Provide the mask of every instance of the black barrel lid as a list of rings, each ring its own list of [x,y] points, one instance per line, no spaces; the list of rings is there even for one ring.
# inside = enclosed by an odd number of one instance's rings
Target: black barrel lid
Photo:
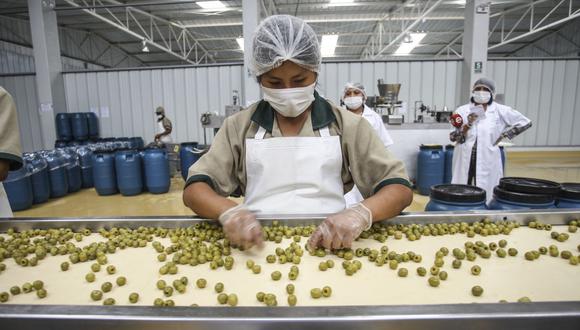
[[[561,198],[565,198],[569,199],[580,200],[580,183],[562,183],[561,186],[558,196]]]
[[[450,149],[454,149],[455,146],[451,144],[447,144],[449,145],[446,145],[446,150]]]
[[[517,203],[536,204],[541,204],[550,203],[554,202],[554,195],[548,194],[534,194],[524,193],[509,191],[504,189],[497,185],[494,189],[494,196],[500,199],[508,201]]]
[[[447,202],[473,203],[484,202],[486,199],[486,192],[484,189],[474,186],[470,185],[452,184],[443,184],[439,185],[431,186],[430,193],[431,198]]]
[[[442,150],[443,148],[443,146],[442,145],[432,144],[423,144],[420,146],[420,150]]]
[[[516,177],[505,177],[500,179],[499,187],[500,187],[504,190],[512,192],[517,192],[531,194],[542,194],[557,195],[560,189],[560,184],[552,181],[545,180],[532,178]]]

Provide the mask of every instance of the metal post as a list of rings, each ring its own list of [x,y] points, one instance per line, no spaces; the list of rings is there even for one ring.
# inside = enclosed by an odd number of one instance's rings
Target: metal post
[[[461,85],[461,96],[463,101],[467,101],[471,92],[471,88],[476,80],[486,75],[487,63],[488,40],[489,22],[489,0],[467,0],[465,10],[464,32],[463,39],[463,48],[462,52],[463,56],[463,65]]]
[[[34,56],[36,73],[37,99],[38,98],[42,140],[44,148],[52,148],[56,137],[54,114],[67,111],[64,87],[58,30],[55,8],[55,0],[28,0],[28,4]]]
[[[254,32],[258,25],[260,14],[258,0],[244,0],[242,3],[243,9],[242,13],[243,19],[244,52],[243,83],[243,91],[244,89],[242,105],[247,106],[259,100],[260,98],[260,88],[254,76],[250,73],[249,68],[250,61],[252,54],[252,40]]]

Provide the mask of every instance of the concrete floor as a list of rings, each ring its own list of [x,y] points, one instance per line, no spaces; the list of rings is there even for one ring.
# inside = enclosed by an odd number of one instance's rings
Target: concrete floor
[[[51,200],[46,203],[36,205],[25,211],[15,212],[15,217],[97,217],[120,216],[161,216],[192,215],[192,211],[183,206],[182,199],[183,180],[179,177],[174,177],[172,182],[170,191],[166,194],[158,195],[147,193],[131,197],[124,197],[119,194],[111,196],[98,196],[94,189],[86,189],[62,198]],[[580,182],[580,152],[576,151],[569,152],[508,152],[507,159],[506,176],[521,176],[545,179],[561,182]],[[415,193],[413,202],[405,211],[423,211],[429,196],[422,196]]]

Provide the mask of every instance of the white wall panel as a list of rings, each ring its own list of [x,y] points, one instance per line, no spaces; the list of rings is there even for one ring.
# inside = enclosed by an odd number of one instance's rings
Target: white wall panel
[[[532,128],[515,140],[516,144],[527,146],[580,146],[580,135],[575,128],[580,124],[580,97],[578,97],[578,88],[580,84],[580,60],[491,60],[488,65],[490,78],[495,79],[497,93],[505,93],[505,104],[518,110],[532,120],[533,124]]]

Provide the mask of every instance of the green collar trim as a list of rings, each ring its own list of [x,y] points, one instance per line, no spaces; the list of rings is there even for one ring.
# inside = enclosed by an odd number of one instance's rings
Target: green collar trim
[[[320,96],[317,91],[315,91],[312,111],[311,116],[313,131],[327,126],[336,120],[336,117],[329,102]],[[261,100],[258,104],[256,110],[252,116],[251,120],[271,133],[273,128],[274,116],[275,111],[268,102]]]

